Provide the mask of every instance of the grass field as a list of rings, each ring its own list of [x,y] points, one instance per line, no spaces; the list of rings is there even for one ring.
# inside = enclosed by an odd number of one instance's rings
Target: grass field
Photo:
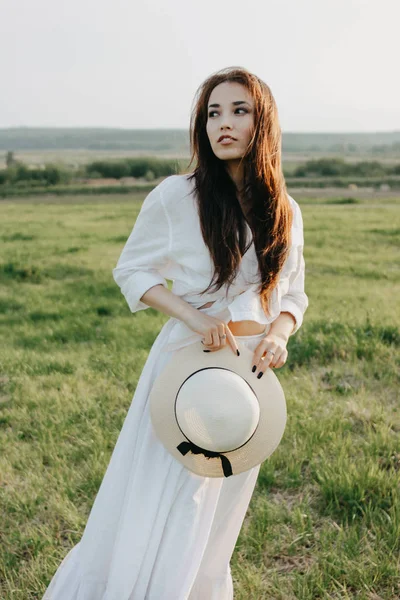
[[[314,197],[301,201],[305,231],[306,289],[310,302],[302,328],[289,340],[287,364],[276,372],[285,390],[288,406],[288,422],[283,441],[270,459],[264,462],[232,560],[236,600],[348,599],[389,600],[400,598],[400,412],[399,405],[400,359],[399,303],[400,291],[400,221],[399,198],[332,203],[332,199]],[[149,349],[168,316],[150,308],[132,315],[111,274],[135,219],[144,196],[122,196],[1,201],[0,326],[0,520],[1,524],[0,597],[5,600],[38,600],[68,549],[78,542],[127,412]]]

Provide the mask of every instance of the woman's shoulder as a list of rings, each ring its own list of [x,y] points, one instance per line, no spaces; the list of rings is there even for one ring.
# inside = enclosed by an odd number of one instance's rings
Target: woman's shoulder
[[[303,245],[304,243],[303,223],[302,212],[299,204],[293,197],[288,194],[288,197],[292,207],[293,212],[292,233],[292,243],[295,245]]]
[[[189,174],[178,174],[165,177],[153,190],[165,210],[171,226],[175,227],[179,225],[191,224],[194,218],[196,213],[194,209],[195,205],[193,192],[194,182],[189,180]]]
[[[194,184],[193,180],[188,179],[192,175],[190,174],[176,174],[165,177],[156,187],[165,203],[169,203],[173,199],[174,203],[181,199],[184,199],[193,192]]]
[[[290,203],[292,207],[293,215],[293,227],[302,229],[303,225],[302,212],[300,206],[296,200],[290,195],[288,193],[288,196]]]

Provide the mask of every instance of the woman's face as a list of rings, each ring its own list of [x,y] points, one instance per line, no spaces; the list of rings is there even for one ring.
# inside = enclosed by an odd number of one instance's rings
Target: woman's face
[[[245,87],[235,82],[223,82],[214,88],[210,96],[208,104],[208,115],[206,129],[213,152],[219,159],[228,161],[242,158],[250,141],[254,125],[254,101]],[[231,140],[221,141],[222,136],[230,136]]]

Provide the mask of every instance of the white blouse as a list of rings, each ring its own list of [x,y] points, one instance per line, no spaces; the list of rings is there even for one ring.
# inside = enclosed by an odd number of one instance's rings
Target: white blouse
[[[253,320],[265,324],[273,322],[281,312],[291,312],[296,322],[292,334],[301,327],[304,314],[308,306],[308,298],[304,290],[305,266],[303,254],[304,239],[301,209],[296,201],[289,195],[294,214],[292,229],[292,246],[270,300],[270,317],[266,315],[262,307],[260,297],[257,293],[259,270],[253,242],[242,258],[239,274],[227,293],[227,284],[217,291],[199,295],[210,283],[213,272],[213,265],[210,253],[203,240],[194,192],[194,181],[188,181],[188,174],[168,176],[150,192],[143,202],[138,216],[116,266],[112,271],[113,277],[125,298],[132,313],[149,308],[140,299],[147,290],[158,284],[168,287],[166,279],[173,281],[172,292],[197,308],[208,302],[215,301],[211,308],[205,309],[208,314],[221,314],[227,321]],[[252,234],[248,225],[249,240]]]

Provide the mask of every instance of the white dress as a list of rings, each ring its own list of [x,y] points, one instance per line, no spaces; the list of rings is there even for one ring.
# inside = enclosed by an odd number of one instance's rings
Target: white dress
[[[154,433],[150,419],[148,398],[153,382],[177,349],[200,339],[199,335],[193,332],[177,319],[170,318],[161,329],[148,355],[130,406],[90,513],[80,541],[68,552],[55,573],[42,600],[233,600],[233,588],[230,561],[256,482],[260,466],[227,478],[205,478],[190,472],[166,450]],[[297,260],[291,262],[282,276],[282,286],[272,299],[273,315],[268,320],[257,302],[257,296],[246,278],[255,262],[254,250],[250,249],[243,258],[244,272],[227,296],[224,291],[201,296],[181,290],[189,279],[193,290],[200,287],[207,276],[207,266],[211,269],[205,245],[201,247],[193,229],[190,236],[192,247],[185,259],[195,261],[195,270],[191,274],[189,265],[179,258],[180,245],[186,243],[175,214],[168,211],[166,198],[173,198],[175,207],[180,197],[176,190],[188,190],[186,176],[172,176],[165,180],[147,196],[113,274],[133,313],[149,307],[139,300],[146,290],[159,283],[167,285],[165,277],[172,279],[180,296],[198,308],[210,300],[215,304],[200,310],[227,321],[249,318],[265,323],[266,331],[281,310],[288,310],[296,317],[296,331],[300,326],[308,301],[304,291],[304,261],[300,244],[296,248]],[[157,243],[148,243],[149,228],[153,236],[164,217],[168,220],[166,231],[169,237],[162,253]],[[238,343],[254,349],[266,332],[255,336],[235,336]],[[282,308],[285,293],[289,295],[286,308]],[[198,269],[199,282],[193,278]],[[187,212],[182,223],[193,213]]]

